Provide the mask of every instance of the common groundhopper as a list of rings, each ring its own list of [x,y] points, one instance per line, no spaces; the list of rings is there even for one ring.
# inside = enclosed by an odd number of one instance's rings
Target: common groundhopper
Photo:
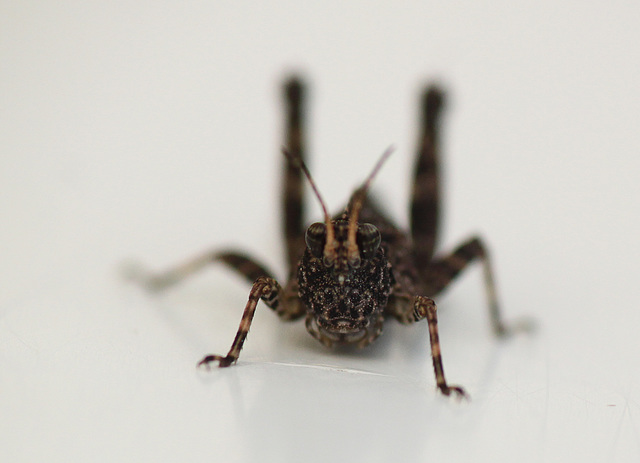
[[[305,318],[306,328],[313,337],[328,347],[345,344],[366,347],[382,333],[384,320],[391,317],[404,324],[411,324],[426,319],[437,388],[445,395],[466,396],[463,387],[449,384],[445,377],[438,330],[437,308],[434,299],[471,263],[478,261],[482,264],[492,328],[496,335],[503,336],[514,330],[529,327],[525,322],[508,329],[503,322],[497,301],[492,268],[486,246],[480,237],[472,237],[448,253],[434,255],[439,215],[439,122],[445,94],[435,86],[426,87],[421,100],[421,122],[413,176],[409,214],[410,230],[402,230],[387,217],[369,193],[371,182],[392,149],[386,151],[360,187],[354,191],[344,209],[334,216],[330,215],[305,164],[305,86],[300,78],[294,77],[284,83],[286,130],[283,152],[284,170],[281,201],[284,237],[288,267],[288,279],[282,286],[264,265],[254,258],[241,252],[226,250],[208,252],[166,271],[155,274],[139,269],[130,275],[149,290],[159,291],[178,283],[211,263],[223,263],[247,279],[252,285],[236,335],[227,355],[207,355],[197,364],[202,367],[228,367],[237,361],[260,300],[283,320],[290,321]],[[323,210],[323,220],[304,227],[304,176],[308,181]]]

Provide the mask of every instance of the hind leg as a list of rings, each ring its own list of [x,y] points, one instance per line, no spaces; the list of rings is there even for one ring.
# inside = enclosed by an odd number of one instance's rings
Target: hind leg
[[[283,182],[282,189],[283,229],[287,254],[287,260],[290,270],[294,271],[304,249],[304,194],[303,175],[300,168],[293,164],[286,156],[284,162]],[[285,83],[284,88],[286,108],[286,118],[285,149],[295,158],[305,160],[304,119],[304,104],[305,88],[300,79],[293,77]]]
[[[415,248],[416,260],[422,272],[433,255],[436,241],[439,213],[438,138],[440,113],[444,95],[437,87],[431,87],[425,90],[422,100],[422,117],[418,151],[414,169],[414,176],[410,214],[411,232]]]

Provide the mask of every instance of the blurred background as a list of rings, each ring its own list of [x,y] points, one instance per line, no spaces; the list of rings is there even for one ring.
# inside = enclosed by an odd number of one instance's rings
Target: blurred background
[[[640,108],[640,5],[634,2],[440,2],[424,1],[130,2],[62,2],[0,2],[0,443],[1,461],[410,461],[632,462],[640,458],[639,288]],[[490,243],[505,318],[534,317],[540,326],[536,334],[499,341],[491,337],[480,270],[472,268],[438,300],[444,361],[449,382],[464,384],[473,399],[461,403],[440,396],[435,389],[425,322],[407,328],[389,320],[381,340],[362,352],[329,352],[306,333],[303,323],[284,324],[261,306],[237,367],[205,374],[194,368],[204,353],[226,353],[236,331],[250,286],[226,270],[214,266],[180,287],[152,296],[121,279],[122,263],[136,261],[159,270],[209,249],[233,246],[250,251],[285,280],[278,201],[283,137],[282,80],[297,72],[309,81],[308,144],[311,170],[331,210],[339,209],[390,143],[398,147],[374,183],[392,217],[406,227],[410,173],[417,139],[418,97],[425,83],[437,82],[449,92],[442,134],[444,213],[439,250],[445,251],[476,232]],[[319,218],[319,206],[310,200],[308,219]]]

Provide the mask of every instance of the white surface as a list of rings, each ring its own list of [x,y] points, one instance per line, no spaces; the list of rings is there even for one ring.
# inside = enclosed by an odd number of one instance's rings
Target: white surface
[[[0,291],[0,461],[309,461],[640,462],[639,284],[640,172],[639,5],[613,6],[606,2],[538,2],[525,7],[506,2],[317,2],[110,2],[102,4],[64,2],[3,2],[0,8],[1,54]],[[400,222],[404,223],[420,86],[434,77],[450,90],[444,137],[446,213],[442,249],[479,230],[491,243],[506,317],[532,315],[542,327],[538,334],[497,343],[490,335],[479,272],[474,268],[440,300],[444,360],[450,382],[465,384],[473,401],[459,404],[435,393],[425,323],[407,328],[390,321],[379,343],[364,352],[331,353],[315,342],[300,323],[285,325],[260,308],[238,366],[201,375],[194,366],[204,353],[226,352],[237,326],[249,287],[219,267],[166,294],[154,298],[118,280],[117,265],[131,257],[159,269],[213,246],[235,245],[248,249],[283,276],[277,204],[282,120],[279,83],[292,68],[303,71],[312,84],[309,143],[315,178],[332,209],[340,206],[389,143],[398,148],[375,183]]]

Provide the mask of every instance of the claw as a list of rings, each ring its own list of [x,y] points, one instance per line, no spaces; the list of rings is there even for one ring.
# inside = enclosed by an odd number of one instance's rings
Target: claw
[[[197,364],[197,368],[205,368],[210,371],[211,367],[211,363],[218,361],[218,367],[228,367],[238,359],[228,356],[224,357],[219,355],[207,355]]]
[[[470,398],[463,388],[459,386],[448,386],[439,386],[440,390],[444,395],[449,396],[454,393],[457,399],[462,399],[469,400]]]

